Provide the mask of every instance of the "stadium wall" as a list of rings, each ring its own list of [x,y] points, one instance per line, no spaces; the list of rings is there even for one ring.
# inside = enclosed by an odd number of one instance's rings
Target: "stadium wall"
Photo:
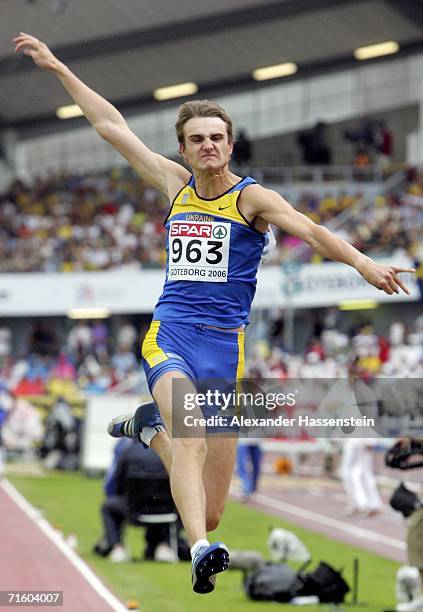
[[[81,456],[81,467],[86,472],[95,472],[107,470],[111,464],[113,456],[113,449],[116,443],[115,439],[105,434],[107,427],[109,421],[118,414],[125,414],[133,411],[135,406],[141,402],[141,397],[130,395],[119,397],[112,395],[104,395],[97,397],[88,395],[83,428]]]
[[[409,146],[410,138],[419,127],[419,107],[417,103],[392,110],[378,110],[376,117],[372,113],[366,117],[385,121],[394,136],[394,145],[391,161],[395,163],[400,163],[410,159],[411,153]],[[289,133],[279,134],[259,139],[254,141],[254,165],[276,165],[296,166],[304,164],[301,148],[298,144],[298,131],[290,131]],[[328,124],[325,133],[325,141],[331,152],[333,164],[342,165],[352,164],[356,153],[357,144],[345,139],[345,131],[357,130],[364,116]]]
[[[229,112],[236,125],[246,128],[251,138],[255,140],[311,127],[319,120],[329,123],[339,122],[403,107],[417,103],[420,107],[423,100],[423,86],[421,79],[423,68],[423,53],[378,64],[362,65],[344,71],[282,83],[238,94],[228,95],[217,98]],[[87,171],[127,163],[110,146],[103,142],[88,127],[18,142],[14,148],[14,164],[18,175],[22,178],[64,168]],[[176,109],[173,107],[129,119],[129,124],[134,131],[141,135],[146,144],[155,150],[169,156],[177,156],[176,139],[172,128],[175,120]],[[420,112],[420,124],[423,119]]]
[[[0,317],[32,316],[54,316],[67,315],[72,309],[105,309],[111,314],[151,313],[161,292],[164,278],[163,270],[127,271],[119,269],[110,272],[7,274],[0,275]],[[285,267],[265,266],[259,270],[258,289],[253,308],[260,309],[279,307],[308,308],[334,305],[346,300],[374,300],[378,302],[417,301],[420,295],[416,280],[412,278],[406,279],[411,291],[410,297],[403,294],[389,296],[371,286],[352,268],[338,263],[304,264],[293,263]],[[394,257],[384,262],[401,267],[410,267],[411,262],[401,257]]]

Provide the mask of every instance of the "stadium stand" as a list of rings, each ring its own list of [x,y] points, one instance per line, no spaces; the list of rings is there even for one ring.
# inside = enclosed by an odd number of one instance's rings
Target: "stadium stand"
[[[151,268],[165,266],[165,234],[163,224],[169,205],[153,188],[144,187],[132,170],[116,168],[108,172],[93,174],[63,174],[35,180],[31,185],[16,179],[0,197],[0,272],[67,272],[107,270],[118,267]],[[411,171],[401,191],[375,196],[370,205],[362,206],[363,195],[358,182],[356,191],[328,188],[324,196],[309,191],[300,193],[292,205],[315,221],[331,228],[336,216],[350,208],[354,212],[337,232],[360,250],[372,256],[390,255],[399,249],[420,260],[423,255],[418,230],[422,220],[423,176]],[[272,255],[271,263],[282,263],[291,250],[301,242],[278,231],[276,236],[278,247]],[[304,248],[299,258],[303,261],[321,261],[320,257]]]
[[[310,337],[305,350],[302,354],[293,354],[285,348],[282,335],[278,329],[278,320],[271,322],[267,328],[267,337],[256,342],[250,353],[248,364],[249,376],[263,378],[334,378],[347,376],[350,365],[357,359],[357,365],[363,375],[384,375],[395,377],[423,376],[423,317],[420,316],[406,324],[399,320],[392,322],[387,334],[382,333],[368,315],[362,314],[355,324],[346,329],[342,326],[338,311],[332,308],[324,312],[315,334]]]

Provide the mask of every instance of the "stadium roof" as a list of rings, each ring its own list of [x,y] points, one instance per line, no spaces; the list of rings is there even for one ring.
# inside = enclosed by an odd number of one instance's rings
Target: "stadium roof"
[[[255,68],[292,61],[298,65],[298,72],[288,79],[300,78],[313,73],[343,68],[356,63],[352,52],[358,47],[390,40],[398,41],[401,54],[423,51],[423,0],[212,0],[85,0],[2,0],[0,27],[0,116],[3,127],[34,128],[57,127],[59,122],[55,117],[56,107],[70,103],[70,99],[55,78],[39,71],[27,56],[15,56],[11,39],[20,31],[29,32],[46,42],[81,78],[127,113],[170,102],[154,102],[153,89],[192,80],[200,86],[196,97],[209,97],[226,92],[259,86],[250,75]]]

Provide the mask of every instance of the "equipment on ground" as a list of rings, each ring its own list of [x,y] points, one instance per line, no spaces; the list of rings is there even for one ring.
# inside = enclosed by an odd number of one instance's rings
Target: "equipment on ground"
[[[385,456],[385,465],[391,468],[405,470],[413,469],[423,467],[423,440],[419,439],[411,439],[407,440],[401,440],[394,444],[387,452]],[[421,458],[416,460],[416,456],[421,456]]]

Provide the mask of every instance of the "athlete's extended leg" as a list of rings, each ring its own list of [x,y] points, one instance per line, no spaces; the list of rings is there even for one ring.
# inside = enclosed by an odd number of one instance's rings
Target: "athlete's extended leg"
[[[211,531],[217,528],[220,521],[228,494],[236,459],[236,455],[238,438],[235,433],[233,437],[227,437],[219,436],[207,438],[207,453],[203,471],[203,479],[206,497],[206,527],[207,531]]]
[[[169,471],[172,494],[191,544],[193,589],[199,593],[208,593],[214,589],[215,575],[227,569],[229,565],[229,552],[225,545],[220,542],[210,545],[207,539],[207,529],[215,529],[221,514],[228,491],[235,455],[235,449],[228,451],[233,445],[229,439],[218,439],[223,453],[219,456],[226,466],[219,479],[218,474],[219,445],[212,443],[208,455],[207,466],[204,474],[204,467],[207,451],[204,428],[196,428],[195,437],[174,437],[171,442],[166,431],[160,431],[151,438],[150,445],[159,454]],[[187,393],[196,394],[195,387],[185,375],[178,371],[168,371],[158,379],[152,390],[155,401],[160,410],[160,415],[168,432],[172,433],[173,383],[174,378],[182,379]],[[138,438],[144,421],[151,425],[161,422],[154,402],[146,405],[148,415],[144,418],[143,405],[135,411],[135,415],[117,417],[109,424],[109,433],[118,437],[122,435]],[[203,480],[205,476],[208,480],[207,486],[210,510],[206,516],[206,493]],[[190,414],[194,416],[203,417],[197,406]],[[184,405],[176,406],[180,418],[184,413]],[[151,434],[155,427],[148,427]]]
[[[203,478],[203,473],[207,451],[205,436],[205,429],[195,428],[196,437],[172,437],[172,459],[170,477],[172,495],[179,512],[191,545],[192,565],[192,584],[195,592],[204,594],[213,591],[215,584],[216,574],[226,570],[229,566],[229,552],[226,546],[220,542],[209,544],[206,531],[206,494]],[[177,371],[164,373],[156,383],[153,389],[153,395],[159,407],[163,419],[169,432],[172,430],[173,386],[172,382],[176,378],[184,380],[185,391],[195,395],[196,391],[194,386],[185,375]],[[178,418],[183,418],[184,405],[174,407],[178,412]],[[197,407],[191,412],[192,416],[202,417],[201,411]],[[227,490],[228,486],[224,486],[216,481],[217,486],[222,490]],[[217,459],[216,451],[211,454]],[[223,507],[224,501],[219,507]]]
[[[176,377],[183,380],[188,392],[195,394],[195,388],[182,372],[170,371],[160,376],[153,390],[156,402],[148,402],[137,408],[134,414],[122,415],[113,419],[108,426],[109,434],[115,437],[127,436],[142,441],[153,448],[161,458],[170,476],[172,493],[191,544],[206,538],[206,532],[216,528],[223,510],[231,479],[236,453],[236,439],[221,437],[209,438],[206,445],[204,429],[197,428],[195,433],[201,437],[175,438],[171,440],[168,434],[172,432],[172,382]],[[202,413],[198,410],[190,415],[201,417]],[[162,430],[165,423],[167,431]],[[183,410],[183,406],[179,406],[178,410]]]
[[[186,531],[188,539],[191,545],[201,539],[206,539],[206,516],[205,493],[202,476],[204,463],[207,449],[204,437],[172,438],[172,457],[170,473],[170,479],[172,494]],[[152,391],[155,399],[168,432],[172,432],[172,382],[174,378],[184,379],[190,392],[195,393],[195,389],[182,372],[172,371],[163,374],[156,383]],[[152,446],[156,451],[156,446],[153,438]],[[177,408],[183,411],[183,405]],[[159,454],[161,449],[157,448]]]

